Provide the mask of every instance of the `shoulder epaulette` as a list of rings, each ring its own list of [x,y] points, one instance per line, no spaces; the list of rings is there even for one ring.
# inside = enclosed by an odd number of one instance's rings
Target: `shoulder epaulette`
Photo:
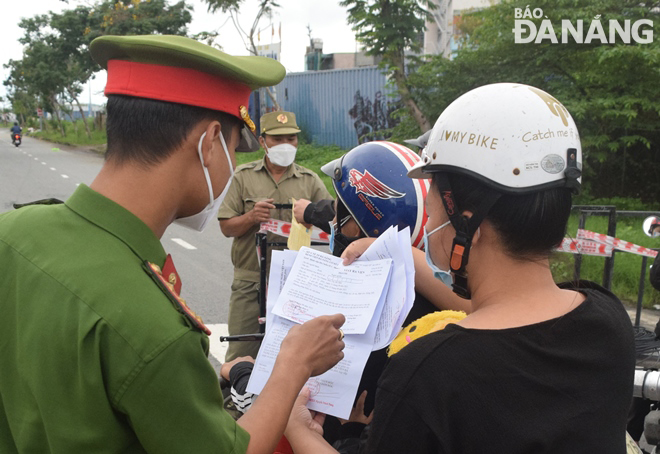
[[[296,163],[293,164],[295,164],[298,171],[299,172],[303,174],[312,175],[318,175],[312,170],[307,168],[300,165]]]
[[[171,282],[171,276],[166,280],[159,266],[145,260],[142,266],[172,303],[177,310],[183,315],[193,328],[203,332],[208,335],[211,335],[211,331],[206,327],[201,318],[193,310],[189,308],[185,300],[179,296],[175,288],[177,281]]]
[[[14,209],[18,209],[26,206],[37,205],[52,205],[61,204],[64,202],[60,200],[55,198],[49,198],[47,199],[43,199],[35,201],[20,204],[18,203],[13,203],[13,205]]]
[[[260,161],[258,160],[256,161],[255,161],[239,165],[235,170],[235,172],[239,172],[246,169],[251,169],[255,167]]]

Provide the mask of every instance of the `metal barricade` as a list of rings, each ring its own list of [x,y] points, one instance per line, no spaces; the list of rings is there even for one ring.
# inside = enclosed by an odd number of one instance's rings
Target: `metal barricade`
[[[638,217],[643,218],[654,215],[658,216],[660,213],[653,211],[618,211],[615,206],[607,205],[598,206],[596,205],[574,205],[571,209],[579,211],[579,216],[578,229],[584,229],[586,224],[586,219],[590,216],[608,216],[608,221],[607,236],[616,237],[617,218],[621,217]],[[635,327],[639,326],[643,304],[643,299],[646,273],[648,272],[648,264],[647,257],[642,256],[635,321]],[[614,260],[618,250],[614,249],[611,257],[606,257],[604,264],[602,284],[606,289],[610,290],[611,288],[614,265]],[[574,265],[574,279],[579,281],[581,273],[582,255],[576,254]]]

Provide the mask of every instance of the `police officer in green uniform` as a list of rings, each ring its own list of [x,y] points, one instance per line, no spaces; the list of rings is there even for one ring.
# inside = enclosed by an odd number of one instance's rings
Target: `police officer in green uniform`
[[[5,454],[29,452],[78,453],[180,453],[189,452],[240,453],[245,452],[272,453],[283,432],[296,397],[309,376],[323,372],[342,358],[342,315],[318,318],[291,331],[284,341],[270,380],[250,412],[236,422],[225,412],[217,377],[208,359],[208,329],[179,296],[180,280],[159,239],[173,220],[200,231],[214,216],[231,180],[235,149],[254,149],[257,141],[245,106],[252,89],[279,83],[285,71],[275,60],[257,57],[234,57],[182,36],[104,36],[91,42],[92,57],[107,70],[108,150],[103,168],[90,186],[81,185],[65,203],[28,206],[0,215],[0,452]],[[298,439],[297,431],[308,423],[289,424],[288,435]]]
[[[275,111],[263,115],[260,120],[261,134],[259,141],[266,153],[262,159],[239,166],[236,171],[232,185],[218,213],[220,228],[225,236],[234,237],[231,254],[234,271],[229,311],[228,331],[230,335],[254,333],[259,332],[259,308],[258,299],[260,275],[260,268],[255,246],[255,235],[259,230],[259,224],[272,218],[291,222],[291,210],[276,210],[274,204],[290,204],[292,198],[303,198],[315,201],[331,198],[323,183],[315,172],[294,163],[298,142],[299,129],[293,112]],[[230,361],[238,357],[249,356],[256,357],[259,347],[259,342],[230,342],[225,359]],[[269,241],[286,241],[281,237],[273,237],[269,234]]]

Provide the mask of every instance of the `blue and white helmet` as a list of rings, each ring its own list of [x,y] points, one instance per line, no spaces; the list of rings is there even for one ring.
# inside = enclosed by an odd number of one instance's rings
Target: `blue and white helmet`
[[[391,226],[396,225],[400,230],[410,226],[412,246],[423,248],[423,228],[427,219],[424,202],[429,189],[429,181],[424,179],[410,179],[407,174],[420,160],[418,155],[404,146],[384,141],[374,141],[357,146],[341,157],[323,166],[321,170],[332,179],[334,188],[338,198],[347,209],[365,235],[369,237],[377,237]]]

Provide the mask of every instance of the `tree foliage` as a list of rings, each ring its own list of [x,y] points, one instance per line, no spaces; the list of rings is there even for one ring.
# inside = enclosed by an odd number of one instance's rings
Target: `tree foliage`
[[[356,33],[356,38],[364,47],[367,54],[382,57],[381,64],[393,78],[402,101],[411,116],[422,130],[427,131],[431,126],[423,112],[417,106],[418,100],[410,90],[405,66],[406,62],[406,54],[415,54],[421,52],[421,45],[420,38],[425,30],[425,20],[430,17],[429,10],[434,4],[429,0],[342,0],[339,5],[347,7],[348,17],[348,22]]]
[[[466,37],[466,44],[451,61],[438,56],[432,57],[409,76],[409,83],[422,111],[431,118],[436,119],[447,105],[462,94],[481,85],[500,82],[517,82],[536,86],[549,92],[563,103],[571,113],[580,131],[585,163],[585,186],[596,197],[624,196],[660,200],[660,86],[657,82],[660,75],[660,46],[657,39],[647,44],[619,41],[605,44],[598,40],[585,44],[568,39],[566,44],[561,44],[561,20],[584,21],[586,37],[589,25],[598,15],[608,38],[610,18],[622,24],[627,20],[651,19],[656,25],[660,16],[659,2],[646,2],[638,0],[537,0],[532,7],[543,9],[544,17],[533,20],[538,27],[542,19],[551,19],[560,44],[553,44],[546,39],[538,43],[518,44],[514,42],[515,7],[524,9],[529,4],[522,1],[510,1],[470,14],[473,33]],[[409,137],[419,133],[411,119],[405,117],[396,135]]]
[[[8,96],[15,110],[28,106],[33,111],[36,104],[46,107],[59,118],[63,105],[76,103],[82,116],[82,109],[78,101],[83,86],[99,68],[89,54],[89,44],[94,38],[104,35],[130,35],[155,33],[185,35],[191,18],[191,8],[183,1],[170,5],[164,0],[105,0],[89,6],[80,5],[60,13],[49,13],[22,20],[19,25],[25,32],[19,41],[24,45],[23,58],[17,61],[12,60],[6,65],[11,75],[3,82],[8,89]],[[26,103],[26,97],[31,97],[31,102]]]
[[[239,19],[240,8],[243,4],[243,0],[203,0],[207,3],[209,12],[215,12],[219,11],[229,14],[236,30],[241,38],[246,49],[251,55],[258,55],[257,48],[255,41],[255,36],[259,37],[261,19],[265,17],[271,17],[274,9],[280,6],[275,0],[259,0],[257,12],[248,31],[241,26]],[[273,104],[275,110],[282,110],[270,87],[264,87],[266,92]]]

